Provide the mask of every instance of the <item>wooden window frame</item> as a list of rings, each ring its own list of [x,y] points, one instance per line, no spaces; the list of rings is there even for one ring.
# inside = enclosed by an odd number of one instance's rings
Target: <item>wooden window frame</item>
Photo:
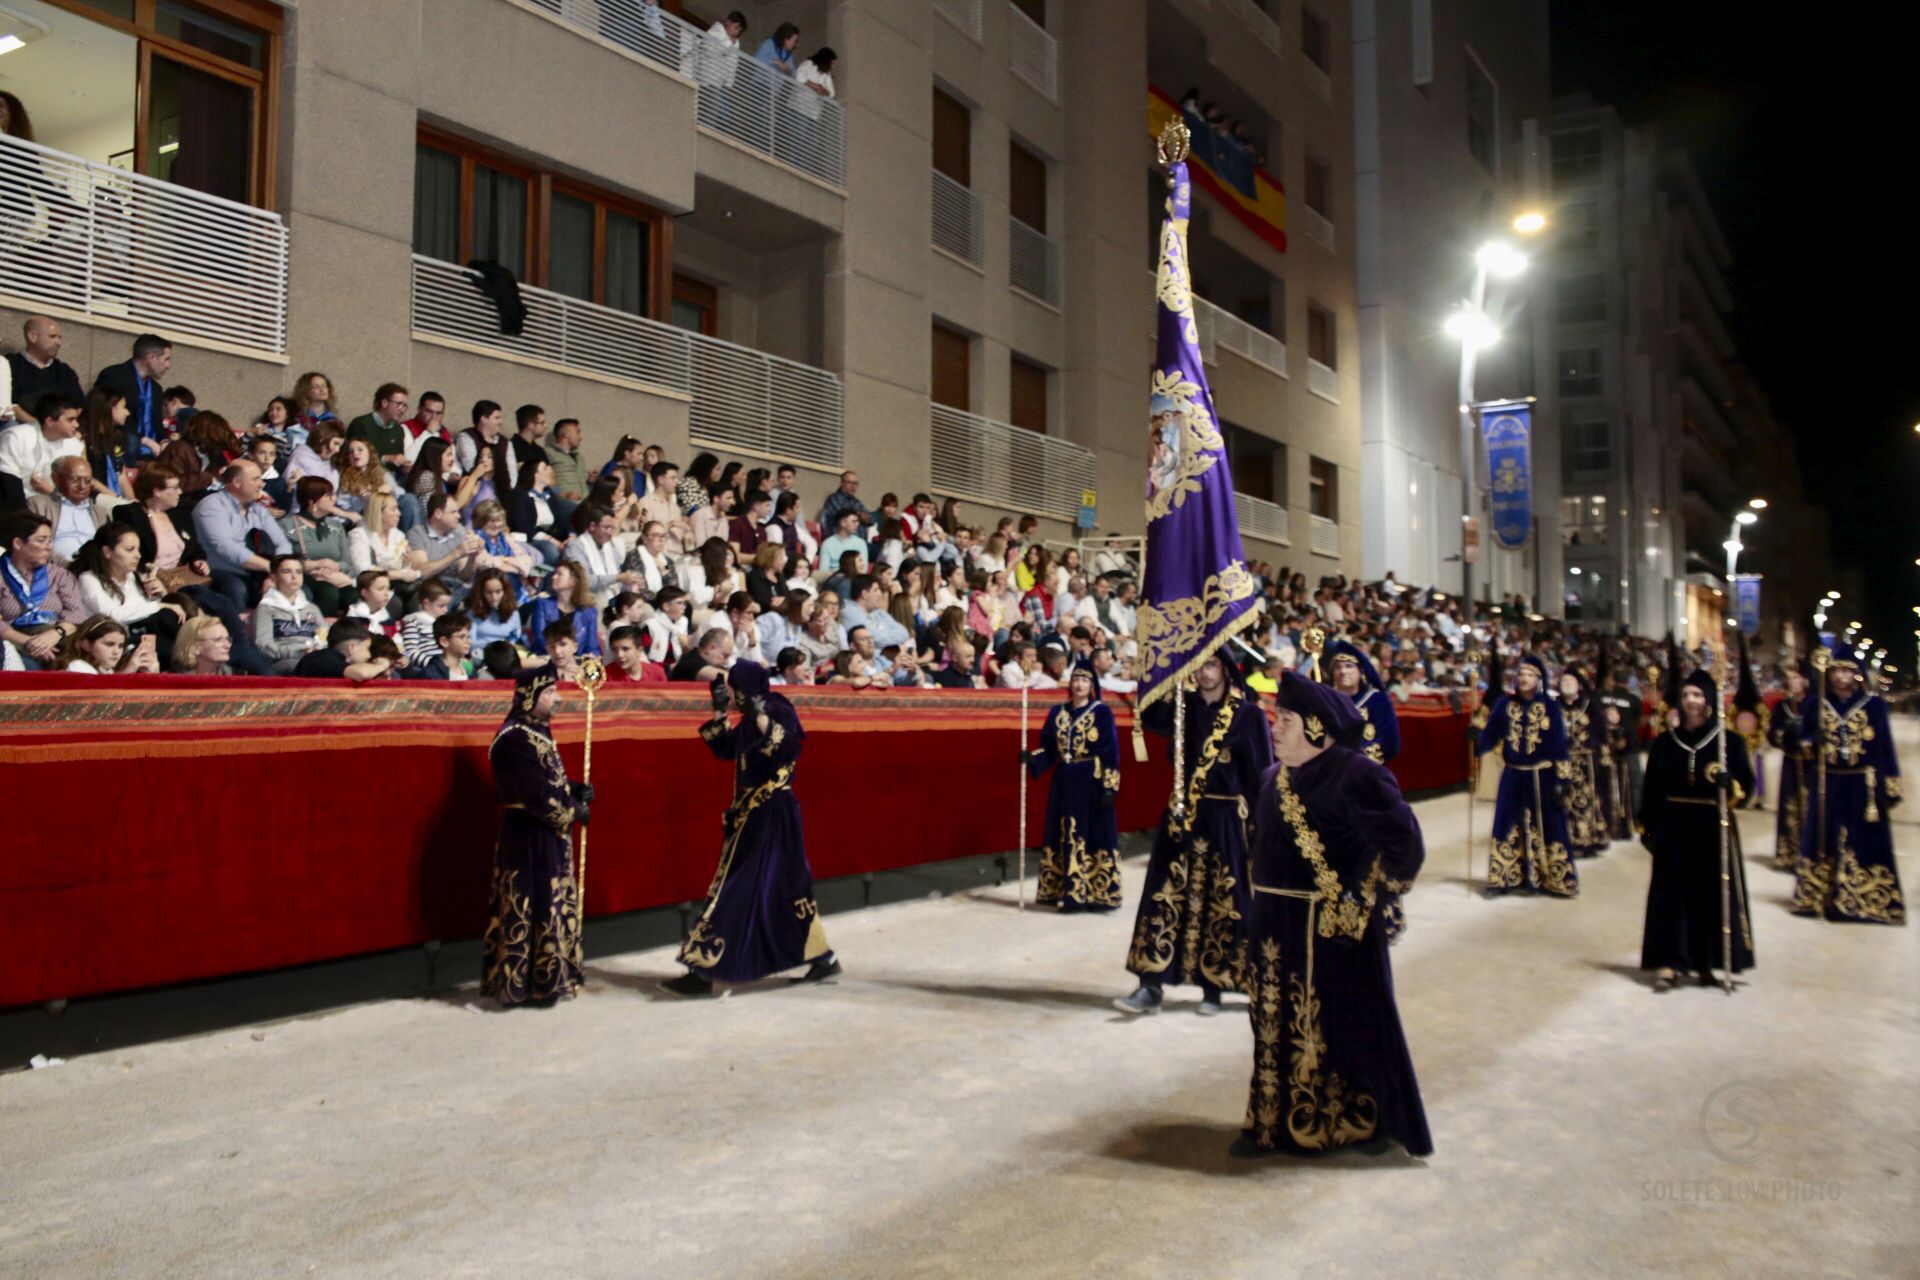
[[[222,58],[157,31],[158,0],[134,0],[134,18],[130,23],[77,0],[45,0],[49,5],[137,40],[133,171],[145,175],[151,83],[151,56],[156,49],[174,62],[247,86],[254,94],[249,146],[252,160],[249,203],[266,211],[274,209],[278,124],[278,78],[284,23],[280,7],[265,0],[176,0],[180,4],[249,28],[263,38],[262,65],[258,70]]]
[[[591,302],[605,306],[605,226],[608,211],[636,218],[647,225],[648,283],[644,318],[670,321],[674,292],[672,266],[672,219],[646,203],[537,168],[450,132],[424,125],[417,129],[416,144],[453,156],[460,163],[457,255],[461,265],[473,258],[474,168],[480,164],[527,182],[527,278],[522,282],[541,289],[549,286],[552,197],[557,193],[585,202],[595,207]]]
[[[718,337],[718,289],[714,285],[674,272],[671,276],[671,299],[688,303],[699,308],[702,315],[702,323],[698,332],[707,337]]]

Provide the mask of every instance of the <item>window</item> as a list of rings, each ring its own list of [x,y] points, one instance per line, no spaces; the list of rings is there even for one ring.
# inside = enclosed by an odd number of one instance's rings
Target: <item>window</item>
[[[1467,138],[1469,150],[1488,172],[1498,174],[1498,99],[1495,85],[1477,59],[1469,51],[1466,72],[1466,96]]]
[[[478,150],[459,138],[423,130],[417,143],[413,241],[416,254],[459,263],[482,259],[497,262],[521,281],[573,297],[639,315],[673,314],[678,323],[678,288],[655,298],[655,263],[664,258],[666,232],[657,210],[627,199],[595,191]]]
[[[1563,476],[1569,478],[1578,475],[1606,474],[1611,468],[1611,424],[1609,419],[1590,410],[1578,412],[1569,410],[1563,414]]]
[[[932,327],[930,395],[933,402],[964,411],[971,409],[971,340],[968,335],[935,322]]]
[[[1560,517],[1562,541],[1567,545],[1601,546],[1606,544],[1608,527],[1607,498],[1603,495],[1567,495],[1560,500]]]
[[[1009,420],[1013,425],[1042,434],[1047,433],[1048,419],[1048,369],[1013,355],[1010,361],[1010,401]]]
[[[712,285],[675,273],[672,286],[671,321],[676,326],[710,337],[717,337],[717,289]]]
[[[1562,396],[1595,395],[1601,393],[1600,350],[1596,346],[1560,350],[1559,355],[1559,389]]]
[[[1018,9],[1038,26],[1045,28],[1046,24],[1046,5],[1045,0],[1013,0],[1014,7]]]
[[[1303,9],[1301,17],[1301,49],[1304,56],[1314,65],[1324,71],[1330,73],[1330,38],[1326,21],[1310,9]]]
[[[1606,302],[1603,277],[1596,273],[1563,278],[1555,283],[1555,319],[1557,323],[1579,323],[1605,320],[1606,316]]]
[[[1043,158],[1015,142],[1009,142],[1009,209],[1012,216],[1033,229],[1044,234],[1047,229],[1047,163]]]
[[[1599,229],[1596,205],[1589,201],[1576,201],[1563,204],[1554,232],[1558,247],[1568,252],[1583,252],[1597,250],[1599,243]]]
[[[969,109],[961,102],[936,87],[933,92],[932,168],[961,185],[970,188],[971,119]]]
[[[1332,520],[1338,520],[1338,469],[1334,463],[1318,457],[1312,457],[1310,461],[1310,514]]]
[[[1309,156],[1306,161],[1304,198],[1306,206],[1330,219],[1334,216],[1331,206],[1332,179],[1330,166],[1324,162]]]
[[[1558,133],[1551,138],[1551,170],[1552,184],[1556,189],[1590,182],[1600,175],[1603,157],[1601,132],[1596,127]]]
[[[1337,368],[1336,323],[1332,313],[1316,304],[1309,303],[1307,311],[1308,321],[1308,357],[1330,368]]]
[[[1222,428],[1227,448],[1228,462],[1234,490],[1242,494],[1286,505],[1286,450],[1283,444],[1231,423],[1222,422]]]
[[[73,155],[235,201],[265,206],[272,199],[273,111],[282,21],[280,6],[267,0],[18,0],[15,6],[0,5],[0,38],[12,35],[6,24],[19,17],[29,22],[28,34],[48,37],[7,43],[0,85],[17,94],[33,111],[37,142]]]

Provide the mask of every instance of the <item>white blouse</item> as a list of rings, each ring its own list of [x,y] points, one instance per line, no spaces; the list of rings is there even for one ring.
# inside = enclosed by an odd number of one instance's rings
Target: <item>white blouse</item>
[[[124,624],[140,621],[160,611],[163,606],[157,601],[149,600],[132,574],[119,584],[122,599],[115,600],[95,573],[88,572],[80,575],[79,584],[84,605],[92,614],[102,614]]]
[[[362,526],[354,528],[349,536],[349,558],[351,569],[356,575],[376,567],[390,572],[406,568],[409,545],[406,536],[396,528],[385,535],[371,533]]]

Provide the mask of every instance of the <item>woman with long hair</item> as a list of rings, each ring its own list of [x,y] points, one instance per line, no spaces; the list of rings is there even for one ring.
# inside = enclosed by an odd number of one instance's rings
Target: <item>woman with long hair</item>
[[[355,438],[343,442],[337,457],[339,480],[336,490],[336,502],[342,513],[357,522],[364,517],[370,499],[375,493],[397,498],[397,488],[374,452],[374,446],[368,440]]]
[[[158,670],[158,658],[150,651],[143,651],[133,644],[129,631],[124,625],[110,617],[97,615],[88,620],[62,644],[51,669],[86,674],[108,674]]]
[[[949,608],[958,607],[964,611],[970,597],[970,590],[968,568],[963,564],[956,562],[944,568],[944,574],[933,594],[934,606],[943,612]]]
[[[118,498],[132,497],[133,477],[128,464],[133,458],[134,445],[125,427],[130,415],[124,395],[104,387],[95,387],[89,394],[81,416],[80,433],[85,455],[93,472],[95,492]]]
[[[311,371],[301,375],[296,382],[291,398],[295,418],[288,428],[288,445],[296,449],[305,442],[314,427],[324,422],[330,422],[344,429],[344,424],[335,409],[333,385],[327,375],[318,371]]]
[[[244,453],[245,447],[226,418],[214,411],[204,410],[195,413],[181,429],[181,436],[194,445],[206,461],[208,469],[217,473]]]
[[[526,540],[526,546],[551,566],[559,561],[567,531],[556,517],[553,501],[554,468],[542,457],[522,466],[505,503],[509,528]]]
[[[423,512],[431,510],[434,499],[446,491],[446,480],[454,465],[454,448],[442,439],[429,440],[423,445],[405,481],[406,490],[416,498]],[[453,492],[455,504],[463,510],[476,494],[482,480],[490,473],[493,454],[483,450],[474,471],[457,479]]]
[[[572,561],[563,560],[555,567],[545,590],[529,606],[524,628],[527,646],[535,653],[546,654],[545,630],[553,622],[560,619],[570,620],[578,646],[579,655],[600,654],[598,619],[586,576]]]
[[[720,538],[712,538],[700,544],[696,557],[685,566],[688,577],[687,589],[692,602],[695,623],[704,621],[704,612],[723,607],[733,592],[745,589],[744,579],[737,569],[737,554],[729,544]]]
[[[599,475],[603,477],[610,476],[616,469],[621,468],[637,473],[642,467],[645,447],[640,440],[630,435],[622,435],[616,444],[609,460],[600,470]]]
[[[988,537],[980,554],[975,563],[975,568],[989,573],[1002,572],[1006,569],[1007,535],[1003,532],[997,531]]]
[[[303,443],[296,447],[282,469],[290,494],[297,488],[297,481],[310,476],[326,479],[329,489],[337,494],[339,486],[338,459],[345,440],[345,429],[336,421],[324,421],[312,424]]]
[[[734,495],[734,504],[736,508],[743,506],[744,493],[739,481],[745,465],[736,461],[725,464],[716,483],[719,487],[732,491]]]
[[[675,498],[683,515],[689,515],[708,504],[709,493],[715,482],[715,471],[718,465],[718,458],[710,452],[702,452],[696,456],[683,474],[676,491]]]
[[[91,614],[107,616],[129,627],[135,643],[144,635],[153,635],[163,661],[170,655],[174,637],[185,618],[179,607],[162,603],[164,588],[150,569],[142,574],[142,546],[138,532],[127,524],[111,522],[97,530],[95,537],[81,548],[71,568],[77,572],[82,601]]]
[[[1073,576],[1084,574],[1081,555],[1078,547],[1066,547],[1057,559],[1053,561],[1048,571],[1048,588],[1057,598]]]
[[[1052,593],[1049,575],[1051,557],[1046,548],[1036,543],[1027,546],[1015,569],[1014,581],[1017,589],[1024,593],[1029,591],[1038,583],[1044,586],[1048,593]]]
[[[255,421],[251,435],[265,434],[272,437],[283,454],[291,452],[292,445],[287,438],[288,429],[295,423],[297,416],[291,399],[285,396],[274,396],[267,404]]]
[[[518,646],[525,646],[526,642],[515,591],[506,574],[497,568],[489,567],[476,571],[467,604],[471,622],[472,644],[475,651],[483,651],[488,644],[498,640],[505,640]]]
[[[747,471],[741,489],[742,494],[758,491],[766,492],[770,490],[770,482],[772,478],[772,471],[765,467],[756,467]]]
[[[390,493],[376,492],[367,497],[362,523],[349,533],[348,546],[351,571],[355,576],[373,569],[382,570],[394,584],[414,582],[421,576],[419,565],[425,563],[425,553],[413,549],[399,529],[400,515],[398,503]]]

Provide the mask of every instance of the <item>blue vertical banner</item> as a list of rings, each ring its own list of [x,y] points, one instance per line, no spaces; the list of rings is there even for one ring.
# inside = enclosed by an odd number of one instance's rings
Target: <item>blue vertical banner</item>
[[[1156,358],[1151,374],[1146,441],[1146,552],[1136,632],[1140,649],[1138,707],[1143,709],[1174,692],[1205,660],[1255,620],[1255,584],[1244,558],[1226,452],[1200,350],[1187,252],[1191,191],[1186,163],[1187,130],[1176,122],[1163,131],[1160,148],[1168,183],[1156,281]]]
[[[1758,637],[1761,619],[1760,602],[1762,574],[1736,574],[1734,580],[1735,605],[1741,632],[1749,637]]]
[[[1524,547],[1532,535],[1531,485],[1531,404],[1525,402],[1481,407],[1481,429],[1487,450],[1490,485],[1490,521],[1495,544],[1510,551]]]

